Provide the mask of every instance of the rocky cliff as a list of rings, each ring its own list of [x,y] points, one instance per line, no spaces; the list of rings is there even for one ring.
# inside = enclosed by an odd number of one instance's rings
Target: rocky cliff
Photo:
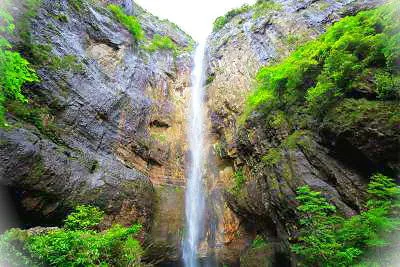
[[[8,196],[18,222],[10,222],[9,227],[58,226],[68,211],[78,204],[92,204],[104,209],[106,216],[100,228],[107,228],[114,223],[129,225],[135,222],[142,223],[148,236],[144,261],[155,264],[170,262],[177,264],[183,228],[185,169],[187,159],[186,126],[185,122],[193,40],[172,23],[153,16],[130,0],[79,1],[75,0],[25,0],[8,7],[16,19],[16,36],[9,36],[14,48],[30,61],[40,77],[40,82],[26,86],[23,93],[30,99],[26,105],[13,101],[6,102],[8,127],[0,129],[0,193]],[[206,184],[209,193],[206,237],[199,249],[200,256],[208,260],[216,258],[219,262],[233,266],[286,266],[295,264],[296,259],[290,252],[289,243],[298,237],[298,217],[296,191],[299,186],[306,185],[321,192],[345,217],[359,213],[364,206],[368,179],[377,170],[399,179],[400,163],[399,100],[381,100],[371,87],[374,83],[367,73],[364,83],[332,106],[319,118],[310,115],[303,104],[285,109],[260,107],[248,110],[247,96],[258,86],[255,76],[261,67],[281,62],[301,45],[320,36],[331,25],[343,17],[384,4],[384,0],[307,0],[303,1],[281,0],[272,1],[260,0],[254,5],[238,9],[219,19],[208,41],[207,104],[209,136]],[[124,9],[124,15],[134,15],[145,35],[139,39],[137,29],[128,29],[107,4],[116,4]],[[168,36],[163,45],[151,43],[161,36]]]
[[[237,247],[237,242],[246,241],[235,255],[242,254],[241,265],[254,267],[260,263],[252,258],[268,259],[266,263],[275,266],[286,266],[290,261],[288,242],[297,236],[296,188],[305,184],[323,193],[346,216],[359,213],[365,199],[366,185],[371,174],[378,171],[384,171],[395,177],[399,175],[399,127],[390,123],[391,116],[398,112],[398,102],[373,101],[377,98],[360,88],[359,93],[344,100],[329,112],[322,120],[304,119],[301,111],[295,115],[278,109],[266,111],[259,109],[244,115],[247,96],[256,86],[255,76],[261,66],[276,64],[286,57],[300,45],[319,36],[330,25],[345,16],[378,6],[384,1],[259,1],[255,6],[243,8],[227,19],[223,26],[218,27],[209,38],[209,60],[207,93],[211,133],[217,170],[213,179],[218,180],[225,193],[225,200],[239,219],[223,218],[225,236],[232,236],[225,240],[225,245]],[[243,237],[250,234],[254,238],[258,233],[267,241],[269,249],[253,254],[243,254],[244,247],[250,247],[250,242]],[[241,233],[240,237],[230,234],[232,229]],[[351,118],[356,113],[361,115],[357,119]]]
[[[161,240],[171,239],[172,234],[178,242],[183,209],[174,205],[160,205],[157,195],[165,196],[166,192],[180,192],[179,187],[184,184],[185,146],[185,114],[193,40],[174,24],[158,19],[130,1],[16,1],[10,8],[16,19],[16,35],[13,39],[14,45],[33,64],[40,77],[40,82],[24,89],[30,100],[26,106],[12,102],[7,103],[7,120],[10,127],[0,130],[0,178],[2,190],[8,193],[23,227],[57,224],[71,208],[78,204],[90,203],[102,208],[107,215],[102,227],[115,223],[129,225],[134,222],[141,222]],[[135,15],[145,33],[144,40],[135,40],[131,34],[105,6],[110,2],[122,5],[128,15]],[[178,49],[145,49],[149,42],[157,34],[168,37]],[[151,219],[166,213],[177,214],[161,227]],[[176,190],[158,190],[160,184],[178,186]]]

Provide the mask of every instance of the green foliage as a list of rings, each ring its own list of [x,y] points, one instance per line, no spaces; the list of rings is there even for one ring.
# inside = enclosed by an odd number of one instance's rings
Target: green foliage
[[[26,58],[37,68],[41,67],[48,68],[55,71],[58,70],[67,71],[71,71],[75,73],[81,73],[85,70],[83,64],[79,62],[78,58],[74,55],[67,55],[60,57],[53,55],[51,46],[47,44],[39,44],[34,42],[31,35],[31,20],[37,16],[37,11],[43,0],[25,0],[23,4],[26,6],[26,12],[19,19],[16,28],[19,35],[22,41],[18,49],[22,51],[25,58]],[[62,14],[56,16],[57,19],[66,22],[68,18]],[[82,1],[78,0],[74,1],[70,0],[70,4],[82,5]]]
[[[391,214],[398,206],[397,202],[400,195],[400,190],[392,179],[381,174],[377,174],[372,177],[368,187],[368,192],[370,195],[370,199],[366,205],[366,209],[359,214],[349,218],[345,218],[336,214],[336,208],[332,205],[318,192],[313,191],[307,186],[300,187],[297,192],[297,199],[300,204],[297,208],[300,214],[300,236],[297,243],[291,245],[293,252],[300,256],[303,263],[309,266],[351,266],[359,261],[359,257],[368,249],[385,247],[390,244],[385,238],[385,234],[400,230],[400,220]]]
[[[71,230],[87,230],[91,229],[100,223],[103,219],[104,212],[100,211],[97,207],[95,207],[88,205],[81,205],[76,207],[74,211],[69,215],[67,217],[64,222],[65,228]]]
[[[24,231],[17,229],[11,229],[6,232],[0,236],[0,266],[13,266],[17,267],[28,266],[33,267],[37,266],[27,254],[22,244],[27,240],[27,235]]]
[[[214,22],[213,25],[213,31],[215,32],[220,30],[236,16],[250,11],[253,11],[253,18],[255,19],[269,13],[269,11],[278,11],[282,9],[282,8],[281,4],[275,2],[270,0],[258,0],[255,4],[251,6],[246,4],[238,8],[233,9],[228,12],[223,16],[218,17]]]
[[[0,32],[3,33],[7,33],[9,34],[13,32],[15,28],[14,19],[11,14],[4,9],[0,8]],[[6,44],[9,44],[2,36],[1,39],[0,47],[3,47],[5,43]]]
[[[53,17],[61,22],[66,23],[68,22],[68,17],[64,14],[56,14],[58,15],[53,15]]]
[[[319,192],[312,191],[309,186],[303,186],[298,188],[297,192],[298,196],[295,198],[302,204],[297,208],[301,213],[305,214],[304,218],[301,220],[301,224],[309,225],[316,219],[314,218],[320,219],[334,213],[336,210],[335,206],[331,205],[321,193]]]
[[[78,11],[82,10],[83,6],[83,0],[68,0],[69,4],[76,10]]]
[[[13,114],[18,118],[24,121],[35,125],[38,130],[43,134],[49,138],[56,143],[61,144],[64,142],[59,138],[60,130],[49,118],[51,117],[48,108],[35,106],[32,104],[21,103],[20,101],[13,101],[9,100],[6,104],[7,111]]]
[[[22,41],[19,48],[23,53],[24,56],[35,66],[49,68],[52,70],[62,70],[71,71],[75,73],[81,73],[84,69],[83,65],[78,60],[76,56],[72,55],[67,55],[60,57],[58,57],[52,54],[52,46],[45,44],[38,44],[33,41],[31,34],[31,20],[37,16],[37,11],[42,1],[40,0],[27,0],[23,2],[26,7],[26,11],[17,22],[16,29]],[[66,22],[68,17],[62,14],[56,16],[57,19]],[[72,5],[72,2],[80,3],[83,1],[70,1]]]
[[[143,250],[141,246],[139,241],[129,236],[122,246],[122,249],[121,262],[123,266],[136,266],[140,265],[140,259],[143,254]]]
[[[176,45],[171,39],[170,37],[166,36],[162,36],[158,34],[155,34],[149,45],[145,46],[145,49],[150,52],[154,52],[158,50],[170,50],[174,52],[175,55],[178,51],[178,49]]]
[[[191,36],[190,36],[181,29],[176,23],[172,22],[167,19],[161,19],[156,16],[156,18],[170,27],[171,27],[176,31],[182,33],[187,38],[188,42],[184,46],[178,47],[178,54],[181,53],[186,52],[191,53],[196,45],[196,43],[192,38]]]
[[[340,248],[335,239],[335,230],[334,226],[338,223],[336,219],[333,215],[336,210],[335,206],[331,205],[321,194],[320,192],[314,192],[307,186],[302,186],[297,191],[298,195],[296,199],[300,202],[298,209],[301,214],[300,225],[301,225],[299,243],[292,245],[292,251],[303,258],[303,262],[307,265],[314,265],[319,266],[319,260],[323,259],[327,259],[331,260],[334,256],[338,254],[338,248]],[[324,267],[324,262],[321,263]]]
[[[220,158],[224,158],[225,154],[225,152],[223,146],[220,142],[218,142],[213,144],[213,150],[215,154],[216,155]]]
[[[215,79],[216,76],[215,73],[213,74],[208,75],[206,81],[206,85],[208,85],[212,83]]]
[[[284,144],[286,148],[292,149],[296,148],[298,144],[300,144],[305,145],[305,141],[301,139],[307,134],[303,131],[301,131],[299,130],[294,132],[285,139]]]
[[[33,44],[31,33],[31,20],[37,16],[38,9],[42,2],[42,0],[26,0],[22,2],[26,9],[26,10],[18,20],[16,27],[17,32],[22,41],[21,47],[19,47],[21,51],[24,51],[24,56],[29,59],[32,63],[36,64],[33,59],[29,56],[31,52]],[[39,47],[37,52],[41,51]]]
[[[282,10],[282,5],[271,0],[258,0],[254,6],[253,7],[254,9],[253,18],[256,19],[262,16],[267,14],[271,11],[278,11]]]
[[[378,97],[383,100],[388,99],[400,99],[400,75],[392,75],[391,73],[383,71],[377,71],[375,74],[375,80],[377,88]]]
[[[368,186],[368,191],[367,191],[370,195],[372,200],[381,201],[379,200],[394,202],[398,201],[400,196],[400,187],[396,184],[394,183],[392,179],[384,175],[378,173],[378,174],[373,175],[370,182]]]
[[[22,93],[23,84],[40,81],[35,71],[28,61],[23,58],[20,54],[11,50],[12,48],[10,44],[4,37],[0,37],[0,126],[6,125],[4,119],[6,101],[8,110],[13,112],[19,117],[34,124],[40,131],[54,140],[59,140],[56,136],[55,131],[51,124],[45,126],[43,123],[43,109],[27,107],[21,104],[25,104],[29,101]],[[49,45],[34,44],[32,43],[30,31],[30,22],[32,18],[36,16],[38,8],[41,2],[40,0],[28,0],[23,2],[27,10],[20,18],[16,28],[23,42],[20,48],[24,52],[24,56],[28,58],[33,62],[35,66],[44,66],[54,70],[63,70],[72,71],[76,73],[83,71],[83,65],[79,63],[75,56],[69,55],[62,57],[57,57],[50,54],[52,49]],[[7,11],[0,9],[0,33],[12,34],[15,27],[12,16]]]
[[[82,63],[80,63],[76,56],[72,55],[65,55],[67,56],[59,57],[53,57],[51,58],[49,63],[49,67],[54,70],[62,70],[71,71],[74,73],[81,73],[84,71],[84,67]]]
[[[225,16],[221,16],[219,17],[214,21],[213,26],[213,31],[215,32],[220,30],[221,29],[229,22]]]
[[[67,55],[60,57],[58,57],[52,54],[52,47],[48,45],[37,44],[25,43],[26,51],[25,50],[26,55],[36,66],[48,68],[54,71],[61,70],[67,71],[71,71],[75,73],[81,73],[84,71],[84,67],[82,63],[80,63],[77,57],[73,55]]]
[[[39,80],[34,71],[29,65],[28,61],[21,57],[19,53],[7,50],[0,49],[0,89],[1,87],[0,96],[0,124],[4,125],[4,103],[6,99],[17,100],[25,104],[28,101],[21,91],[22,87],[25,83],[35,82]]]
[[[238,195],[242,189],[246,182],[246,177],[244,174],[243,169],[239,169],[236,171],[235,172],[233,177],[234,181],[234,185],[230,190],[230,192],[236,195]]]
[[[290,45],[294,45],[303,37],[300,35],[296,34],[292,34],[285,37],[285,42]]]
[[[139,232],[141,225],[135,225],[127,228],[119,225],[115,225],[103,232],[98,233],[90,230],[66,230],[62,229],[53,231],[47,234],[32,236],[28,241],[28,249],[34,258],[36,258],[43,262],[52,266],[97,266],[114,265],[118,263],[124,266],[122,262],[137,262],[143,252],[139,242],[130,237]]]
[[[43,66],[47,66],[51,65],[52,58],[51,60],[52,47],[48,45],[36,44],[30,43],[30,41],[27,41],[23,43],[23,45],[24,53],[27,58],[37,66],[41,67]]]
[[[180,48],[180,52],[182,53],[186,52],[187,53],[192,53],[194,50],[196,46],[196,42],[194,40],[190,39],[188,44],[185,46]]]
[[[279,148],[270,148],[267,153],[267,154],[262,157],[262,161],[269,166],[273,166],[277,164],[281,160],[282,156],[281,151]]]
[[[262,236],[259,235],[258,234],[254,240],[253,239],[252,246],[250,247],[255,248],[261,248],[266,246],[267,244],[267,243]]]
[[[375,92],[378,98],[390,100],[398,98],[398,61],[400,57],[398,50],[400,41],[400,25],[393,23],[400,12],[400,7],[392,3],[370,11],[361,12],[355,16],[346,17],[329,28],[326,33],[315,40],[309,42],[299,48],[282,62],[276,65],[261,68],[257,75],[258,87],[254,93],[249,96],[247,103],[247,114],[257,107],[267,111],[275,108],[288,109],[292,106],[307,103],[310,112],[318,116],[323,115],[338,101],[353,94],[355,90],[362,89]]]
[[[308,37],[304,34],[289,34],[286,36],[284,36],[282,40],[285,45],[292,51],[296,48],[305,43],[305,41],[307,38]]]
[[[261,159],[265,166],[272,167],[277,166],[280,162],[283,163],[284,157],[284,152],[287,150],[296,149],[297,147],[306,148],[306,149],[311,148],[311,142],[308,135],[308,132],[304,130],[297,130],[293,132],[282,141],[279,146],[275,147],[269,148],[267,152]],[[280,113],[275,114],[270,122],[275,127],[275,123],[282,123],[280,119],[278,114],[282,114]]]
[[[278,128],[284,124],[286,120],[285,117],[284,113],[280,111],[275,112],[277,113],[272,114],[271,119],[269,121],[270,125],[275,128]]]
[[[0,263],[9,264],[6,266],[139,266],[143,250],[139,241],[134,238],[143,227],[138,224],[129,227],[125,227],[118,225],[114,225],[107,230],[100,232],[93,230],[96,225],[100,222],[103,216],[103,212],[96,208],[91,206],[79,206],[66,218],[64,228],[49,231],[38,234],[30,234],[26,231],[15,229],[10,230],[0,236],[0,244],[1,254]]]
[[[30,67],[29,62],[22,57],[18,52],[11,51],[11,45],[4,37],[0,36],[0,127],[7,125],[4,118],[5,110],[4,105],[7,100],[16,100],[22,103],[28,102],[27,98],[22,93],[22,87],[24,84],[38,81],[38,78],[34,70]],[[13,17],[6,11],[0,8],[0,34],[12,34],[15,27],[13,23]]]
[[[371,124],[379,125],[381,129],[390,132],[394,130],[394,127],[400,123],[400,107],[397,102],[369,101],[365,99],[349,99],[344,100],[329,112],[323,121],[330,127],[339,132],[343,132],[350,129],[355,129],[359,124],[368,125],[373,125]]]
[[[42,177],[45,173],[46,169],[42,158],[37,159],[39,160],[35,160],[33,165],[29,174],[29,178],[31,181],[35,181],[39,182],[42,178]]]
[[[218,31],[221,29],[236,16],[240,14],[244,13],[250,10],[251,8],[251,6],[247,5],[243,5],[242,7],[230,10],[230,11],[223,16],[218,17],[214,22],[213,27],[213,31]]]
[[[166,142],[167,140],[167,135],[164,133],[151,133],[151,137],[156,140],[162,143]]]
[[[110,4],[109,6],[108,4],[108,9],[112,12],[118,21],[127,28],[127,29],[133,36],[135,40],[139,41],[143,39],[144,37],[144,32],[142,28],[140,23],[136,17],[127,15],[124,10],[120,6],[112,4]]]

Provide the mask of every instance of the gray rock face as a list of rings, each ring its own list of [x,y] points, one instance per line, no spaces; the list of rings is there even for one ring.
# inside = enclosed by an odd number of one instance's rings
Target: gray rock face
[[[146,35],[151,37],[155,34],[164,35],[168,36],[177,44],[182,47],[194,44],[194,40],[190,36],[184,32],[175,24],[171,22],[166,19],[161,19],[148,12],[140,6],[131,0],[103,0],[103,2],[108,3],[112,3],[121,5],[127,13],[136,16],[140,20],[142,27],[146,33]]]
[[[62,217],[64,212],[70,208],[80,203],[93,204],[104,208],[111,217],[121,213],[121,207],[124,202],[130,202],[131,207],[135,209],[135,216],[118,222],[131,223],[128,219],[141,221],[145,224],[152,212],[152,198],[153,190],[151,182],[141,173],[133,169],[129,169],[110,155],[104,154],[100,156],[92,151],[84,152],[61,147],[46,139],[42,139],[39,132],[20,128],[9,131],[1,131],[0,159],[1,163],[0,174],[2,186],[6,186],[16,191],[21,197],[21,206],[25,212],[33,214],[38,213],[37,216],[44,218]],[[34,219],[31,221],[36,222],[41,221]]]
[[[361,10],[369,9],[385,2],[384,0],[314,1],[316,0],[299,1],[284,0],[275,2],[261,12],[253,10],[237,15],[220,30],[212,33],[208,40],[209,54],[208,74],[210,83],[208,89],[210,112],[214,127],[220,128],[224,127],[231,128],[235,122],[237,115],[242,112],[245,95],[254,88],[254,77],[261,66],[273,64],[289,55],[297,46],[318,36],[330,25],[344,16],[353,14]]]
[[[227,179],[225,170],[230,166],[237,170],[242,169],[247,181],[238,193],[228,189],[224,196],[229,206],[240,218],[241,223],[249,225],[248,229],[263,235],[273,245],[271,249],[278,253],[289,254],[288,241],[297,236],[296,188],[305,184],[323,193],[344,214],[349,216],[359,212],[365,199],[366,185],[372,170],[377,171],[381,165],[399,170],[399,159],[390,147],[399,147],[397,130],[387,128],[371,118],[351,127],[351,131],[343,132],[337,129],[336,113],[331,114],[333,122],[326,122],[320,127],[306,131],[299,131],[283,118],[278,125],[269,125],[267,116],[276,116],[280,114],[259,114],[255,111],[246,122],[239,125],[238,120],[244,110],[246,97],[255,86],[255,76],[260,67],[278,62],[303,43],[316,37],[325,31],[326,27],[344,16],[375,7],[385,1],[298,1],[282,0],[260,13],[254,9],[236,16],[221,29],[209,36],[208,93],[208,106],[215,153],[218,157],[220,173],[215,179],[227,189],[235,187],[233,174]],[[374,132],[382,132],[380,141],[374,137]],[[382,103],[382,110],[394,108]],[[355,165],[353,157],[361,160]],[[379,155],[389,155],[383,160]],[[340,156],[338,150],[343,150]]]
[[[189,52],[176,56],[170,50],[160,50],[150,53],[143,49],[144,42],[135,42],[131,35],[104,6],[84,1],[77,7],[69,1],[45,1],[37,8],[37,15],[30,20],[31,45],[51,47],[51,58],[73,58],[73,66],[42,66],[37,70],[42,82],[25,90],[34,106],[44,107],[48,112],[41,117],[41,130],[36,128],[20,118],[16,112],[10,112],[7,117],[12,129],[0,129],[0,180],[2,185],[17,192],[21,210],[49,219],[64,215],[67,210],[79,203],[93,203],[104,209],[108,215],[104,223],[109,224],[116,222],[127,224],[137,221],[149,226],[153,210],[154,191],[151,180],[160,176],[166,179],[175,179],[168,173],[178,168],[184,173],[184,147],[179,150],[183,160],[177,162],[175,143],[170,142],[162,143],[153,136],[153,132],[167,132],[183,125],[183,118],[177,119],[174,114],[182,114],[186,104],[185,97],[191,61]],[[152,16],[133,3],[126,1],[125,9],[135,13],[146,33],[146,41],[155,33],[169,35],[176,45],[184,47],[192,43],[192,39],[180,30]],[[19,5],[13,9],[17,15],[23,13],[24,7]],[[20,44],[21,40],[15,40],[16,47],[28,47]],[[160,168],[166,169],[165,173],[153,173]],[[177,165],[168,165],[171,158]],[[186,141],[180,139],[182,147]],[[22,53],[30,52],[23,49]]]

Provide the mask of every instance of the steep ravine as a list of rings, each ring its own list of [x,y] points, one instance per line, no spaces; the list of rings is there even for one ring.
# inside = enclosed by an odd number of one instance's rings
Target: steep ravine
[[[398,110],[398,103],[381,103],[375,114],[368,114],[368,110],[362,110],[363,98],[371,99],[367,92],[360,91],[361,96],[354,100],[348,99],[336,108],[331,110],[323,121],[309,127],[301,125],[301,117],[297,118],[276,110],[268,114],[255,110],[243,120],[246,97],[256,87],[255,76],[261,66],[271,65],[281,61],[297,47],[307,41],[315,38],[325,31],[327,27],[342,17],[378,6],[385,1],[277,1],[260,16],[254,8],[236,15],[220,29],[213,32],[209,39],[209,60],[207,94],[213,154],[217,170],[210,174],[220,190],[224,191],[225,200],[235,215],[224,216],[221,223],[225,247],[231,248],[237,258],[241,255],[240,266],[264,266],[288,266],[296,263],[289,250],[289,241],[297,236],[296,188],[305,184],[321,192],[347,216],[358,213],[364,202],[368,180],[373,172],[383,171],[399,179],[399,127],[391,127],[385,114],[390,110]],[[349,126],[344,126],[345,119],[351,116],[350,105],[356,109],[359,104],[364,119]],[[260,235],[268,244],[264,250],[245,250],[251,247],[251,240]],[[240,190],[233,190],[237,173],[246,178]],[[238,264],[232,257],[227,262]],[[261,159],[266,155],[270,156],[265,160]]]
[[[30,61],[40,78],[39,82],[25,86],[24,93],[29,100],[26,105],[10,100],[5,103],[8,127],[0,128],[0,194],[8,197],[10,216],[16,218],[5,227],[60,226],[66,215],[78,204],[91,204],[105,211],[105,218],[96,230],[100,232],[117,223],[126,226],[136,223],[143,224],[143,230],[136,236],[145,250],[142,261],[148,265],[181,266],[182,238],[186,231],[184,224],[185,190],[188,163],[190,159],[187,141],[187,113],[194,40],[172,23],[155,17],[130,0],[26,0],[13,3],[10,10],[16,20],[16,36],[9,36],[14,48]],[[209,36],[207,50],[206,120],[204,185],[207,192],[204,237],[197,252],[203,265],[212,259],[211,265],[236,266],[296,266],[297,258],[290,250],[290,242],[299,236],[296,189],[304,184],[322,193],[345,216],[358,215],[366,201],[366,188],[371,174],[379,171],[400,180],[400,126],[389,124],[387,116],[400,113],[398,101],[382,101],[371,91],[360,88],[355,94],[340,101],[321,118],[313,118],[306,113],[276,109],[266,112],[261,109],[247,110],[246,98],[258,86],[255,77],[261,67],[281,62],[301,45],[323,34],[330,25],[344,17],[379,6],[385,0],[278,0],[274,1],[260,0],[266,7],[259,11],[254,6],[237,13]],[[125,13],[136,17],[144,31],[144,40],[138,40],[107,7],[109,3],[120,5]],[[150,39],[159,35],[168,37],[174,48],[149,48]],[[254,249],[257,240],[262,242],[262,248]]]
[[[25,94],[31,99],[26,107],[13,103],[8,103],[7,121],[11,126],[7,129],[0,129],[0,178],[2,189],[9,194],[20,221],[12,225],[25,227],[53,225],[59,224],[69,210],[78,204],[90,204],[98,206],[106,212],[106,218],[102,224],[104,228],[114,223],[126,225],[136,222],[141,222],[154,241],[171,245],[172,257],[177,257],[174,247],[179,246],[183,224],[183,206],[175,203],[182,203],[186,152],[185,119],[191,58],[192,39],[172,23],[158,19],[130,1],[106,1],[96,3],[89,1],[44,1],[13,1],[12,11],[17,20],[17,34],[14,43],[21,53],[31,61],[40,76],[40,82],[25,89]],[[182,52],[176,53],[172,50],[160,49],[152,52],[143,48],[143,42],[137,43],[129,32],[115,18],[105,5],[110,2],[119,3],[138,18],[146,35],[144,40],[149,40],[156,34],[167,35]],[[61,62],[54,67],[51,62]]]

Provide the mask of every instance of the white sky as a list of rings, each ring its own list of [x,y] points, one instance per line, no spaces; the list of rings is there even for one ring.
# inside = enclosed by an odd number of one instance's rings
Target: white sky
[[[200,40],[206,37],[211,30],[213,21],[217,18],[233,8],[237,8],[246,3],[251,4],[255,3],[256,0],[135,0],[137,3],[148,11],[162,19],[167,19],[175,23],[196,40]]]

